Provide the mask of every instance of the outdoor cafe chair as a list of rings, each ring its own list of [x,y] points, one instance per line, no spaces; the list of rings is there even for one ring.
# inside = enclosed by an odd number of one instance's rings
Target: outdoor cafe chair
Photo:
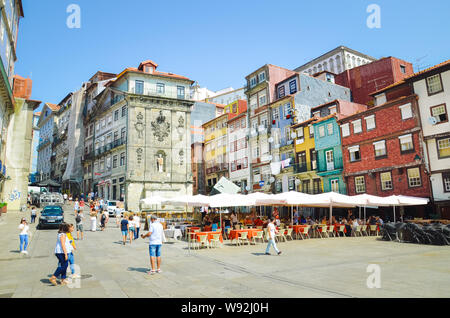
[[[339,237],[342,232],[342,237],[346,236],[345,235],[345,225],[340,225],[338,228],[338,235]]]
[[[359,226],[356,226],[356,227],[352,229],[352,236],[356,236],[354,237],[358,236],[359,233],[359,236],[363,236],[363,234],[361,232],[361,226],[357,225]]]
[[[288,228],[287,231],[286,236],[285,234],[286,240],[289,236],[292,241],[293,239],[292,234],[293,228]]]
[[[210,244],[215,247],[218,247],[220,243],[220,233],[216,234],[213,234],[212,237],[214,237],[210,240]]]
[[[320,225],[318,228],[318,232],[320,237],[323,238],[326,236],[327,237],[328,237],[327,230],[327,225]],[[321,231],[319,229],[320,227]]]
[[[248,232],[239,232],[238,241],[239,246],[241,243],[242,242],[247,242],[249,246],[250,243],[248,239]]]
[[[301,230],[300,233],[301,236],[303,240],[305,235],[305,237],[308,236],[306,237],[311,238],[309,234],[310,226],[307,226],[299,229]]]
[[[361,234],[362,236],[365,232],[366,236],[370,236],[369,235],[367,231],[367,227],[369,226],[365,225],[362,225],[361,228]]]
[[[189,233],[188,234],[188,245],[189,249],[191,247],[195,249],[198,244],[198,243],[196,235],[192,234],[195,232],[191,232]]]
[[[231,228],[226,228],[225,231],[226,239],[229,239]]]
[[[263,228],[263,226],[256,226],[256,229],[258,229],[262,230]]]
[[[330,236],[331,233],[331,236],[335,237],[334,229],[334,225],[329,225],[331,226],[328,226],[327,232],[327,236]]]
[[[255,236],[252,237],[252,240],[255,245],[256,243],[256,241],[257,239],[262,241],[263,244],[264,242],[264,236],[263,238],[264,233],[263,231],[260,231],[256,232]]]
[[[378,236],[377,225],[370,225],[370,234],[372,234],[373,232],[377,235],[375,236]]]
[[[286,229],[281,228],[277,231],[279,232],[275,235],[275,240],[276,238],[279,242],[281,238],[282,239],[285,241],[286,241],[285,230]]]
[[[204,245],[208,248],[209,248],[208,235],[204,234],[205,235],[200,235],[196,236],[199,238],[198,246],[199,248],[203,245]]]

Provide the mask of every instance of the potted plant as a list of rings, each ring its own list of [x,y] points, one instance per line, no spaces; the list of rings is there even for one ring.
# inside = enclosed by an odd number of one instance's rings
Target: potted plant
[[[3,202],[0,202],[0,212],[3,213],[7,213],[7,203]]]

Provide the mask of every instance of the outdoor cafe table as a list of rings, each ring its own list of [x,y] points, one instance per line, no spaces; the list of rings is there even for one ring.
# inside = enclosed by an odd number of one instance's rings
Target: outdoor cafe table
[[[243,229],[239,230],[231,230],[229,235],[229,239],[231,240],[235,240],[238,239],[240,231],[241,232],[246,232],[249,234],[247,235],[248,239],[250,239],[255,236],[256,236],[256,233],[262,231],[261,229]]]
[[[303,228],[307,227],[309,225],[293,225],[293,229],[296,234],[300,233],[301,232],[300,229]]]
[[[346,230],[345,224],[334,224],[335,228],[334,226],[334,231],[337,233],[339,233],[339,230],[341,226],[344,226],[344,233],[347,233],[347,228]]]
[[[204,232],[199,232],[191,233],[192,236],[193,234],[200,243],[200,239],[199,236],[203,235],[207,235],[208,242],[210,242],[213,237],[214,234],[220,234],[220,240],[222,244],[223,242],[223,237],[221,232],[219,231],[213,232],[215,231],[208,231]]]
[[[204,229],[204,231],[207,232],[212,231],[212,226],[206,226],[205,224]]]

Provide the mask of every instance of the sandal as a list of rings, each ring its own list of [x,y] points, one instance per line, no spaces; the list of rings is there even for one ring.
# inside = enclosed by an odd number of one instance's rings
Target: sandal
[[[157,272],[153,270],[149,271],[148,270],[147,274],[152,275],[153,275]]]
[[[53,277],[49,279],[50,283],[55,286],[57,286],[56,278],[53,278]]]
[[[156,273],[157,272],[158,273],[162,273],[162,270],[161,269],[157,269]]]
[[[63,279],[60,284],[63,286],[63,285],[67,285],[69,282],[65,279]]]

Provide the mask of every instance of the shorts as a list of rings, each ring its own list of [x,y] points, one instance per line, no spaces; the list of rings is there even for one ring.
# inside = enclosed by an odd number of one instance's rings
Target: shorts
[[[83,232],[83,224],[77,224],[76,226],[76,230],[82,232]]]
[[[149,249],[150,257],[160,257],[161,255],[161,246],[163,245],[149,245]]]
[[[127,230],[123,230],[121,231],[123,236],[127,236],[128,235],[128,231]]]

